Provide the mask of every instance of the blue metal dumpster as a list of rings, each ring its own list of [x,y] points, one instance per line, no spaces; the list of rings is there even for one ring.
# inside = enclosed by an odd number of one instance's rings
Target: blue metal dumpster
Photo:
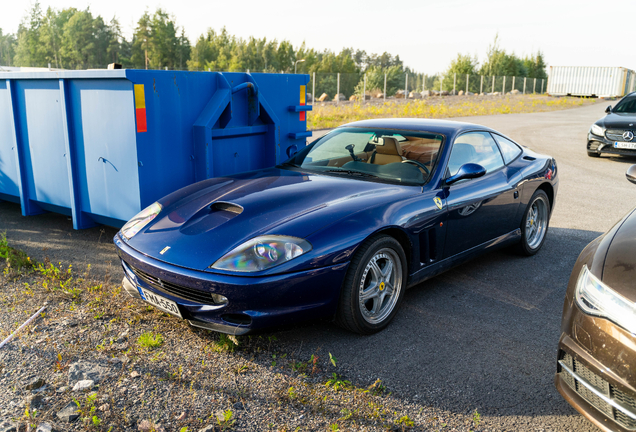
[[[72,216],[74,229],[87,228],[99,224],[119,227],[143,208],[170,192],[199,180],[272,166],[285,160],[303,146],[307,138],[305,112],[312,107],[305,105],[305,89],[309,75],[130,70],[0,73],[0,199],[20,203],[24,216],[50,211]]]

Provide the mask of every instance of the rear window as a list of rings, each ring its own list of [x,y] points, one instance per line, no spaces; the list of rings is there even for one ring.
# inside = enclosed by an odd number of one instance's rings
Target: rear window
[[[513,142],[503,137],[496,134],[492,134],[500,147],[505,163],[508,164],[521,154],[522,150]]]

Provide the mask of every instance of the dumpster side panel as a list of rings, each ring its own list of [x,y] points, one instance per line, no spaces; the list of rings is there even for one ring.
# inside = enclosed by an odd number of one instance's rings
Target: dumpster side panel
[[[146,132],[135,132],[138,152],[139,193],[142,209],[160,198],[195,181],[194,170],[193,125],[196,119],[216,90],[214,74],[201,72],[165,71],[145,71],[127,70],[127,78],[134,84],[143,85],[147,128]]]
[[[17,158],[16,153],[15,129],[10,95],[8,86],[6,80],[0,80],[0,199],[6,200],[19,203],[20,194],[18,184],[18,171],[16,165]]]
[[[139,187],[136,138],[135,133],[135,113],[133,99],[132,84],[126,79],[95,79],[89,80],[73,79],[69,84],[72,124],[72,137],[77,160],[78,186],[80,190],[80,210],[99,222],[117,226],[122,224],[111,220],[125,221],[131,218],[141,210]]]
[[[112,71],[76,71],[17,73],[0,82],[0,199],[19,201],[26,216],[47,210],[73,216],[74,228],[81,229],[99,223],[120,227],[139,211],[158,199],[199,179],[221,176],[268,167],[284,161],[306,144],[306,111],[310,109],[304,99],[309,75],[130,70]]]
[[[16,102],[21,121],[19,130],[25,166],[25,172],[24,176],[29,198],[39,204],[42,208],[71,216],[70,205],[70,194],[61,106],[60,101],[60,89],[58,80],[15,80]]]

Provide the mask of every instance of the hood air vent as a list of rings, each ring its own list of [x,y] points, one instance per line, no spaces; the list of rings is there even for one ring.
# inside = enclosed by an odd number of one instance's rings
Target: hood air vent
[[[212,204],[211,209],[230,212],[238,215],[242,213],[244,209],[240,206],[236,204],[224,202],[217,202]]]

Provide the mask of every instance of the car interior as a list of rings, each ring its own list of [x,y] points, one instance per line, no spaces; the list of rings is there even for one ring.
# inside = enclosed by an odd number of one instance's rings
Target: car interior
[[[337,143],[326,145],[307,156],[312,156],[304,161],[303,166],[338,168],[345,170],[353,170],[404,181],[422,183],[427,180],[441,146],[442,136],[430,134],[421,134],[417,136],[403,135],[396,133],[378,133],[370,132],[366,135],[356,134],[337,136],[333,138]]]

